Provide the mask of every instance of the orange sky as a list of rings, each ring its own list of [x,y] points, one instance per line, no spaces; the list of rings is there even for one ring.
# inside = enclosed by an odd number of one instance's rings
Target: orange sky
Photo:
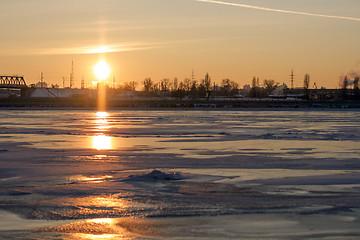
[[[117,85],[127,81],[140,81],[149,76],[155,81],[165,78],[184,80],[194,71],[196,79],[201,79],[208,72],[214,81],[219,82],[226,77],[242,85],[250,83],[253,76],[258,76],[261,80],[270,79],[290,85],[289,75],[293,68],[295,76],[295,86],[302,86],[304,74],[309,73],[311,77],[311,85],[316,81],[317,85],[332,88],[338,87],[340,77],[353,72],[360,72],[360,20],[358,16],[360,0],[296,0],[292,1],[280,0],[251,0],[207,1],[185,0],[79,0],[75,1],[17,0],[15,1],[1,1],[0,73],[10,75],[15,74],[24,75],[28,84],[38,82],[43,71],[46,83],[62,85],[64,76],[68,87],[72,61],[74,61],[75,87],[79,87],[83,75],[88,87],[95,78],[92,68],[103,57],[111,66],[110,78],[116,77]]]

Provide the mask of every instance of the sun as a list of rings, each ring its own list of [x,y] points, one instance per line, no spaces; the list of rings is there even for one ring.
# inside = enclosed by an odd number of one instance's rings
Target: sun
[[[99,81],[103,81],[107,79],[110,73],[110,67],[105,60],[101,59],[103,60],[99,60],[99,62],[93,67],[94,73],[97,78]]]

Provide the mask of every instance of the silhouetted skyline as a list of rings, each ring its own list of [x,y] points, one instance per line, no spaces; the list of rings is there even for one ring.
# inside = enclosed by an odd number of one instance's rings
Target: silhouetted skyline
[[[191,77],[193,69],[198,81],[208,72],[216,83],[228,78],[242,85],[250,84],[254,75],[262,79],[270,79],[290,85],[289,73],[294,68],[294,87],[302,87],[304,75],[308,73],[317,85],[332,88],[339,87],[339,78],[348,74],[360,72],[359,25],[358,11],[360,2],[356,0],[312,0],[294,1],[276,0],[271,2],[263,0],[248,1],[148,0],[101,1],[95,0],[65,1],[53,2],[41,0],[1,1],[0,6],[3,11],[1,16],[0,73],[8,75],[15,74],[24,75],[27,83],[37,83],[42,71],[46,82],[62,86],[63,76],[69,80],[72,61],[74,61],[74,86],[80,88],[82,76],[89,85],[94,78],[92,68],[102,56],[111,66],[110,78],[115,77],[118,82],[141,81],[148,77],[157,81],[164,78],[175,78],[182,79]]]

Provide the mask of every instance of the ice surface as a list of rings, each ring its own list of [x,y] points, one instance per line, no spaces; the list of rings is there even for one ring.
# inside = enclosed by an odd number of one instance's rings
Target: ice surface
[[[0,224],[0,237],[1,235],[1,231],[6,231],[27,230],[32,230],[38,228],[44,227],[57,226],[70,223],[71,221],[66,220],[60,221],[35,220],[30,220],[24,219],[14,214],[4,211],[0,211],[0,217],[1,215]]]
[[[169,173],[158,170],[154,170],[141,175],[131,175],[125,180],[128,181],[146,181],[144,182],[151,181],[164,181],[175,180],[179,180],[184,178],[180,173],[174,172]]]
[[[216,239],[359,239],[360,203],[360,134],[360,111],[204,111],[186,110],[182,111],[164,110],[159,111],[123,110],[109,111],[107,116],[99,116],[90,111],[64,110],[38,111],[31,110],[7,111],[1,110],[0,117],[0,238],[7,239]]]

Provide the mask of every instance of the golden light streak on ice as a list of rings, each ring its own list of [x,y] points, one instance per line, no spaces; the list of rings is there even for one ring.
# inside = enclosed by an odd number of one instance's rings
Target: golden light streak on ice
[[[104,111],[99,111],[95,113],[95,116],[93,122],[93,128],[96,133],[97,131],[97,135],[92,137],[92,144],[91,148],[98,150],[107,150],[112,149],[112,137],[105,134],[105,132],[109,131],[110,127],[108,123],[108,121],[109,113],[108,113]]]
[[[110,127],[108,124],[107,116],[108,118],[109,114],[106,112],[97,112],[96,114],[96,118],[94,122],[95,124],[95,130],[98,132],[102,132],[106,131],[111,128]]]

